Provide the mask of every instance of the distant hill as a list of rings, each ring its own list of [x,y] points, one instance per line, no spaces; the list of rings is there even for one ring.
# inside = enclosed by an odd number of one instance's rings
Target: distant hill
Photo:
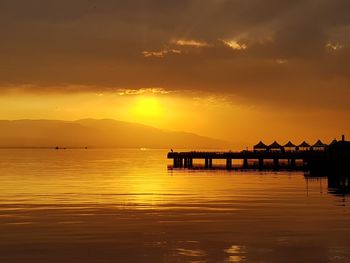
[[[144,125],[107,119],[103,120],[87,119],[74,121],[38,120],[16,120],[14,121],[0,120],[0,147],[53,147],[57,146],[62,147],[80,147],[113,148],[193,148],[221,148],[227,146],[227,142],[222,141],[185,132],[180,132],[166,131]]]

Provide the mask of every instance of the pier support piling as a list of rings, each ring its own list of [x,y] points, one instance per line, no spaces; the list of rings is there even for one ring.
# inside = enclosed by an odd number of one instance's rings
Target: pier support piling
[[[182,168],[183,166],[183,159],[181,158],[174,158],[173,166],[176,168]]]
[[[232,159],[228,158],[227,160],[226,158],[226,167],[228,170],[232,169]]]
[[[179,168],[183,168],[183,158],[178,158],[178,166]]]
[[[291,159],[290,162],[290,166],[292,169],[296,168],[296,160],[295,159]]]
[[[184,158],[184,168],[188,168],[188,163],[189,159],[188,158]]]
[[[303,168],[306,169],[308,167],[309,163],[309,161],[305,159],[303,159]]]
[[[264,159],[260,158],[259,161],[259,168],[261,171],[264,167]]]
[[[246,169],[248,168],[248,159],[246,158],[244,159],[243,160],[243,168]]]

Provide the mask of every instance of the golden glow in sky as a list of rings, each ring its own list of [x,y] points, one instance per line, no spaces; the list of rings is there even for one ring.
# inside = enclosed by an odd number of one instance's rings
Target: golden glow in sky
[[[134,102],[134,105],[131,105],[131,109],[130,111],[131,115],[135,115],[132,117],[139,118],[147,118],[145,119],[152,118],[161,118],[162,112],[162,108],[160,102],[158,98],[154,96],[146,96],[140,95],[142,96],[137,97]]]
[[[184,95],[173,92],[168,93],[144,90],[140,92],[131,92],[127,94],[115,92],[93,93],[93,92],[62,94],[35,94],[17,93],[0,96],[0,119],[29,119],[76,120],[88,118],[103,119],[112,119],[143,124],[166,130],[191,132],[202,135],[232,141],[239,148],[249,146],[261,139],[268,142],[276,139],[280,141],[291,140],[296,141],[305,140],[314,141],[317,137],[326,141],[348,129],[348,123],[341,121],[350,113],[345,110],[334,112],[327,110],[302,109],[291,112],[281,107],[278,111],[265,107],[252,105],[221,96],[214,97],[209,95],[195,96],[191,94]]]

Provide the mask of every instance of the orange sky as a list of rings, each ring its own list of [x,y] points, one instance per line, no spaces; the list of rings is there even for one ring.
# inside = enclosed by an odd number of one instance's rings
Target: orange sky
[[[196,0],[178,1],[144,0],[136,1],[67,1],[30,1],[14,0],[5,2],[0,11],[1,56],[0,67],[0,119],[50,119],[73,120],[84,118],[109,118],[146,124],[164,129],[189,131],[234,142],[241,146],[250,145],[260,139],[270,141],[277,139],[283,142],[290,139],[297,141],[322,139],[326,142],[343,133],[350,134],[349,114],[350,110],[350,37],[349,1],[286,1],[274,0],[260,1]]]
[[[203,94],[197,97],[192,94],[167,93],[157,90],[143,90],[140,94],[108,93],[98,93],[50,94],[8,94],[0,98],[0,119],[42,119],[75,120],[85,118],[92,118],[101,119],[108,118],[145,124],[167,130],[173,130],[186,131],[230,141],[238,148],[249,146],[261,139],[270,142],[275,139],[284,142],[290,139],[296,142],[306,139],[311,142],[320,137],[326,142],[350,130],[349,123],[345,121],[349,117],[349,112],[345,110],[328,110],[309,108],[298,110],[290,111],[289,107],[272,107],[251,104],[223,96],[215,96],[211,94]]]

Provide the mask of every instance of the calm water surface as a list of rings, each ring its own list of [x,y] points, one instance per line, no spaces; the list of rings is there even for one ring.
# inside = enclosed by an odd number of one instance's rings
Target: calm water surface
[[[172,171],[167,169],[166,151],[156,150],[147,151],[133,150],[0,150],[0,262],[219,262],[350,262],[350,218],[349,199],[347,195],[337,193],[337,186],[329,188],[327,178],[308,179],[301,173],[270,173],[226,171],[186,171],[182,170]]]

